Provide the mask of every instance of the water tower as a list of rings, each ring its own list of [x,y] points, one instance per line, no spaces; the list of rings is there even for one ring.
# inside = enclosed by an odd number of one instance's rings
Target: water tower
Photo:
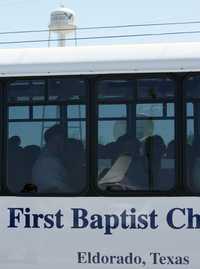
[[[49,28],[49,46],[50,44],[50,40],[51,34],[52,32],[57,33],[59,41],[58,40],[58,45],[62,47],[65,46],[65,42],[66,36],[74,32],[75,32],[76,28],[75,21],[75,13],[71,9],[65,8],[62,4],[60,7],[51,12]]]

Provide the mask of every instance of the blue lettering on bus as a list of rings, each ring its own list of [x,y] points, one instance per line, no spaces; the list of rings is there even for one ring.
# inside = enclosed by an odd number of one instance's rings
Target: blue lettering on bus
[[[104,235],[111,235],[115,229],[121,228],[125,230],[130,229],[144,229],[148,228],[153,229],[157,229],[158,225],[156,220],[158,216],[154,210],[149,214],[136,214],[136,209],[132,207],[129,211],[125,209],[120,215],[114,214],[106,214],[102,215],[98,214],[90,214],[86,209],[82,208],[71,208],[73,215],[73,223],[71,227],[73,229],[83,229],[88,228],[93,229],[104,229]]]
[[[63,220],[63,215],[60,208],[56,213],[52,214],[44,214],[38,213],[40,214],[31,213],[31,212],[30,208],[8,208],[9,214],[9,223],[8,228],[40,228],[49,229],[54,228],[61,229],[64,227]]]
[[[177,218],[181,219],[179,218],[183,216],[181,215],[185,216],[185,209],[178,208],[174,208],[170,210],[167,215],[167,222],[170,227],[174,229],[182,229],[185,225],[186,224],[178,225],[177,225],[175,221],[175,217],[179,217]]]
[[[72,220],[71,229],[81,229],[102,230],[105,235],[112,235],[114,231],[118,229],[125,230],[140,230],[149,229],[154,230],[159,228],[158,219],[158,215],[154,209],[149,213],[144,214],[143,212],[138,213],[135,208],[126,209],[118,214],[112,212],[111,214],[100,214],[96,212],[91,212],[84,208],[71,208],[72,214]],[[15,208],[8,208],[9,216],[9,223],[7,227],[15,229],[19,228],[32,229],[41,229],[39,228],[50,229],[55,228],[60,229],[64,228],[64,215],[61,209],[54,212],[42,213],[36,213],[28,207],[25,208],[17,207]],[[169,227],[176,230],[187,229],[200,229],[200,213],[196,213],[193,208],[181,208],[177,207],[169,210],[166,215],[166,222]]]
[[[167,215],[167,223],[171,228],[176,229],[184,229],[182,228],[191,229],[200,229],[200,214],[195,214],[193,208],[174,208],[170,210]]]

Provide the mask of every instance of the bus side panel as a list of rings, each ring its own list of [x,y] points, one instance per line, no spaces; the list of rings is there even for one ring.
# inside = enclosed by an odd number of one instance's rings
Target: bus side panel
[[[0,202],[0,236],[1,240],[0,249],[0,267],[6,269],[43,269],[68,268],[72,269],[85,268],[111,268],[122,268],[122,266],[129,268],[176,268],[186,268],[195,269],[199,268],[200,216],[199,198],[191,197],[166,197],[126,198],[120,197],[111,198],[99,197],[81,198],[15,197],[1,197]]]

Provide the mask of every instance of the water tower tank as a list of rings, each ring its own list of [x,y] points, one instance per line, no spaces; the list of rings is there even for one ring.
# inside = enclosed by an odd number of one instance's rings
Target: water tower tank
[[[65,41],[66,35],[71,33],[75,31],[76,27],[75,22],[75,12],[70,9],[66,8],[63,6],[60,7],[51,12],[49,28],[49,33],[54,32],[58,34],[59,41],[59,45],[61,46],[65,46]]]

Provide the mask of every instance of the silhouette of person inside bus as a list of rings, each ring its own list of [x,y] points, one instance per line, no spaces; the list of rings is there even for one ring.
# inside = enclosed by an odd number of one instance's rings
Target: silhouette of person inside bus
[[[118,155],[119,154],[127,154],[132,156],[140,154],[139,153],[141,144],[139,140],[138,139],[133,137],[134,136],[129,134],[125,134],[121,136],[120,136],[116,142],[117,148]]]
[[[112,163],[114,163],[119,156],[122,155],[129,155],[131,156],[138,155],[141,145],[140,141],[132,136],[133,135],[129,134],[126,133],[118,138],[115,142],[112,142],[104,146],[99,144],[98,146],[99,156],[102,158],[108,158],[112,160]]]
[[[149,185],[150,189],[152,189],[156,188],[155,184],[156,185],[158,181],[158,178],[161,167],[161,160],[166,151],[166,147],[164,142],[161,136],[157,135],[152,135],[154,136],[149,136],[145,141],[145,155],[147,159],[147,169],[149,177]]]
[[[64,164],[66,169],[70,175],[70,185],[73,189],[74,191],[78,192],[83,190],[86,185],[86,161],[84,148],[83,144],[80,140],[72,138],[68,138],[65,142],[63,157]]]
[[[21,145],[21,140],[19,136],[13,136],[8,139],[8,187],[11,191],[16,192],[20,192],[21,190],[21,186],[23,186],[25,182],[24,167],[24,157],[23,148],[19,145]]]
[[[44,148],[41,152],[38,158],[33,166],[32,173],[32,183],[37,186],[38,192],[60,193],[61,192],[71,192],[71,189],[69,181],[69,177],[67,173],[66,169],[62,160],[64,143],[65,137],[65,133],[64,128],[58,124],[53,126],[46,131],[44,135],[45,142],[46,144]]]
[[[8,141],[8,149],[14,149],[18,150],[18,149],[22,147],[20,147],[21,141],[21,140],[19,136],[13,136],[9,138]]]
[[[22,190],[21,189],[21,193],[36,193],[37,191],[37,186],[36,186],[33,184],[25,184]]]
[[[188,160],[189,152],[187,152],[187,147],[189,146],[186,147],[187,159],[187,170],[191,172],[190,173],[188,176],[188,180],[189,180],[188,184],[192,191],[196,192],[200,190],[200,136],[196,136],[193,141],[191,149],[190,160]]]

